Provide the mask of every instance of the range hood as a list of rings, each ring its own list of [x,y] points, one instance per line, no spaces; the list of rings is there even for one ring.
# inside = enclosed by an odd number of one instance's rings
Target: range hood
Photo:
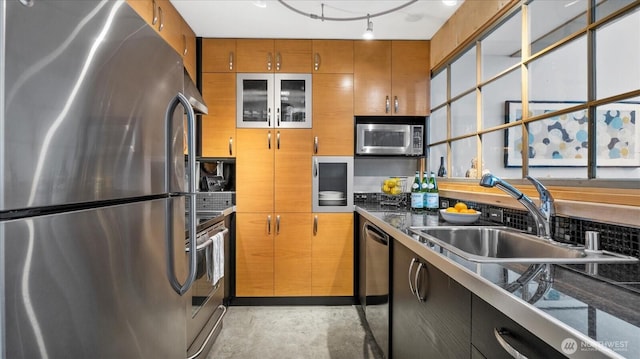
[[[208,109],[201,95],[196,86],[185,69],[184,72],[184,94],[193,108],[196,114],[208,114]]]

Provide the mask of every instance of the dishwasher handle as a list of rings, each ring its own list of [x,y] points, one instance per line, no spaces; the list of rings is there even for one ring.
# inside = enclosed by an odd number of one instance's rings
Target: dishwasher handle
[[[375,226],[366,222],[363,227],[365,238],[369,239],[370,238],[379,243],[387,247],[389,243],[389,235],[379,229]]]

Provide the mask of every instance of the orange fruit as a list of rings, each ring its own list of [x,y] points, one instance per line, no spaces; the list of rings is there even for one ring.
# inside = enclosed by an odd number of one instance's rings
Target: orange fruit
[[[461,202],[457,202],[454,207],[458,212],[462,212],[462,210],[466,210],[467,209],[467,205],[465,203]]]
[[[458,212],[455,208],[451,207],[449,207],[444,211],[451,213],[458,213]]]

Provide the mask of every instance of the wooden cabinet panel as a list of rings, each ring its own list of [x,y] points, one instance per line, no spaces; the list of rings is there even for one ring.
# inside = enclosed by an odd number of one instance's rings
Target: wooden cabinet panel
[[[157,4],[152,0],[127,0],[127,2],[147,23],[153,26],[154,24],[154,17],[156,22],[158,21],[157,16],[158,16],[157,11]],[[157,27],[155,27],[155,28],[157,32]]]
[[[275,296],[307,296],[311,295],[311,213],[280,213],[276,212],[275,246],[274,255],[275,259],[274,266],[275,279],[274,280],[274,292]]]
[[[274,180],[275,194],[274,200],[275,206],[275,212],[311,212],[312,160],[311,162],[312,150],[312,133],[310,129],[276,129],[275,146],[275,182]]]
[[[181,30],[182,42],[183,42],[181,55],[183,56],[183,62],[186,69],[189,75],[195,84],[196,81],[197,74],[196,51],[196,38],[195,34],[189,25],[181,18]]]
[[[236,44],[236,39],[202,39],[202,72],[235,72],[237,67]]]
[[[356,115],[383,115],[389,113],[390,109],[386,105],[390,105],[391,87],[391,42],[387,41],[354,41],[354,109]]]
[[[312,66],[311,53],[312,51],[311,40],[277,40],[255,39],[239,39],[236,41],[237,63],[237,72],[252,72],[261,73],[270,72],[293,73],[310,73]]]
[[[313,58],[313,73],[353,73],[354,59],[354,41],[350,40],[312,40]]]
[[[354,110],[356,115],[379,115],[424,116],[428,115],[429,97],[429,41],[397,41],[379,41],[375,42],[359,41],[354,41]]]
[[[353,81],[353,74],[313,74],[313,117],[314,121],[313,134],[318,143],[316,155],[343,155],[352,156],[354,152]]]
[[[314,225],[316,229],[313,234],[311,248],[312,269],[311,280],[311,290],[313,296],[352,296],[354,284],[354,243],[353,239],[354,225],[354,218],[353,213],[323,213],[314,215],[314,221],[317,217],[317,221]]]
[[[182,19],[180,15],[170,2],[169,0],[156,0],[159,7],[158,13],[159,15],[159,23],[158,31],[165,40],[168,43],[182,56],[184,48],[181,33],[181,25]]]
[[[235,260],[236,272],[236,295],[240,297],[273,296],[274,292],[274,244],[273,240],[274,226],[273,218],[269,227],[268,218],[272,213],[244,213],[238,212],[236,216],[236,256]]]
[[[427,116],[429,107],[429,80],[430,76],[429,61],[429,42],[425,41],[392,41],[392,107],[394,114],[417,116]],[[396,110],[395,103],[396,99],[398,106]]]
[[[275,135],[272,130],[254,129],[236,129],[237,138],[236,173],[236,212],[273,212],[274,188],[274,161]]]
[[[312,44],[311,40],[285,40],[275,39],[275,63],[274,68],[275,72],[288,73],[312,73],[312,62],[311,58],[312,48]]]
[[[237,61],[237,72],[258,72],[256,73],[272,72],[275,66],[274,47],[274,40],[252,39],[238,39],[236,43]]]
[[[208,107],[208,115],[202,115],[201,139],[202,147],[201,155],[204,157],[235,157],[236,153],[236,115],[235,111],[236,103],[236,81],[235,74],[231,73],[202,73],[202,91],[204,100]]]

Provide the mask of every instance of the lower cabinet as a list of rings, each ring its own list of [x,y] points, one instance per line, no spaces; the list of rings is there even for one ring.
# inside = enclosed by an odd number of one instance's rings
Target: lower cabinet
[[[353,213],[321,213],[317,214],[305,213],[250,213],[238,212],[236,219],[236,296],[241,297],[274,297],[327,296],[353,296],[353,279]]]
[[[512,358],[519,353],[528,358],[543,358],[547,359],[556,358],[567,358],[549,345],[515,322],[498,310],[474,294],[472,297],[472,327],[471,342],[478,353],[474,353],[473,358]]]
[[[392,340],[391,349],[393,358],[471,358],[471,292],[441,271],[397,241],[393,241],[393,254],[391,334]]]

